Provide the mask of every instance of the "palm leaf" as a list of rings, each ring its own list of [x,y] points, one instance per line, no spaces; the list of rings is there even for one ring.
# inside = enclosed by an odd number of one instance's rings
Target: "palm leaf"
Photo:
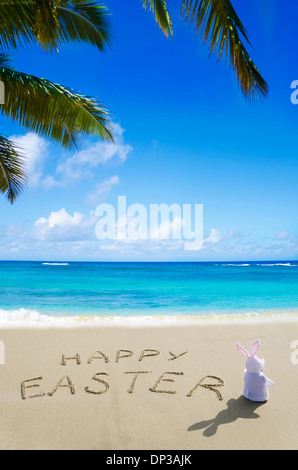
[[[30,130],[46,137],[54,140],[66,147],[74,146],[81,136],[90,134],[98,136],[106,140],[113,140],[109,112],[93,98],[82,95],[71,89],[42,78],[16,71],[3,66],[0,70],[0,79],[5,83],[5,106],[0,107],[2,114]]]
[[[19,46],[26,45],[36,41],[34,34],[35,11],[35,3],[31,0],[0,0],[0,15],[1,19],[0,26],[0,47],[2,50],[15,49]]]
[[[218,60],[222,60],[224,54],[226,61],[230,60],[230,66],[234,69],[238,82],[245,97],[253,99],[257,95],[261,97],[266,97],[268,93],[268,85],[253,62],[245,48],[241,40],[241,35],[250,46],[246,31],[229,0],[182,0],[181,9],[181,14],[189,24],[193,26],[196,34],[202,33],[204,42],[209,41],[209,49],[211,54],[217,52]]]
[[[56,5],[54,0],[35,0],[35,20],[33,32],[39,43],[41,45],[46,49],[54,49],[58,50],[59,25]]]
[[[110,44],[110,38],[111,34],[110,29],[110,15],[106,7],[103,5],[98,4],[98,2],[87,0],[56,0],[57,6],[57,12],[59,24],[59,38],[60,42],[68,42],[76,40],[89,43],[97,47],[102,51]]]
[[[159,25],[165,35],[168,37],[173,35],[172,23],[167,7],[167,0],[143,0],[143,6],[146,10],[149,7],[154,15],[156,21]]]
[[[0,53],[0,67],[7,67],[9,66],[11,61],[10,57],[6,54]]]
[[[0,135],[0,190],[6,197],[10,203],[13,203],[22,190],[27,180],[27,176],[24,170],[25,158],[19,151],[13,142],[9,140],[2,135]]]

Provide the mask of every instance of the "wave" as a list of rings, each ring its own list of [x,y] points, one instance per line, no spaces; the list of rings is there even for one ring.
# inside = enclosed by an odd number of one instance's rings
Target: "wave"
[[[22,308],[14,310],[6,310],[0,309],[0,322],[8,323],[13,322],[32,322],[49,321],[52,319],[48,315],[42,314],[35,310]]]
[[[245,263],[241,264],[237,263],[224,263],[226,264],[221,264],[221,266],[232,266],[239,267],[237,266],[242,267],[251,266],[251,264]]]
[[[22,308],[12,310],[8,310],[0,309],[0,325],[3,326],[7,325],[12,326],[19,326],[23,327],[28,326],[62,326],[74,324],[90,323],[91,317],[87,317],[76,315],[66,315],[64,316],[60,314],[56,315],[49,315],[45,313],[41,313],[37,310]],[[99,320],[102,317],[98,317]]]
[[[260,264],[260,263],[255,265],[260,266],[270,267],[279,266],[288,266],[293,267],[298,266],[297,264],[285,263],[268,263]]]
[[[103,326],[144,326],[149,324],[150,326],[155,324],[160,326],[160,322],[170,324],[180,324],[184,322],[203,320],[206,317],[197,317],[180,315],[178,316],[163,315],[153,316],[148,315],[128,316],[91,316],[79,315],[53,316],[41,313],[35,310],[22,308],[15,310],[6,310],[0,309],[0,327],[37,327],[67,327],[94,326],[98,325]]]
[[[67,266],[70,264],[68,263],[54,263],[44,262],[46,263],[42,263],[42,265],[55,266]]]
[[[287,263],[222,263],[221,266],[230,266],[239,267],[258,266],[268,267],[281,266],[294,267],[298,267],[298,264],[292,264],[289,262]]]
[[[298,309],[282,309],[262,311],[249,311],[211,312],[207,313],[199,312],[187,315],[180,313],[173,315],[164,315],[162,314],[154,316],[146,315],[121,316],[97,316],[75,315],[58,316],[43,314],[35,310],[22,308],[15,310],[6,310],[0,309],[0,328],[11,327],[21,328],[30,327],[36,328],[51,327],[63,327],[122,326],[120,327],[154,326],[169,325],[196,324],[200,323],[207,324],[217,323],[223,321],[231,322],[236,321],[269,321],[298,319]]]

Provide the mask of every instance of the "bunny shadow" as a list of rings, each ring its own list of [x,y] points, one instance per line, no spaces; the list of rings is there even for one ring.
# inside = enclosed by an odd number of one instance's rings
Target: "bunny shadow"
[[[238,399],[230,399],[227,403],[227,408],[219,412],[215,418],[209,420],[198,422],[190,426],[186,431],[195,431],[199,430],[204,429],[203,435],[206,437],[210,437],[214,435],[217,431],[220,425],[228,424],[233,422],[240,418],[247,419],[256,419],[260,417],[260,415],[254,412],[266,402],[255,402],[248,400],[241,395]]]

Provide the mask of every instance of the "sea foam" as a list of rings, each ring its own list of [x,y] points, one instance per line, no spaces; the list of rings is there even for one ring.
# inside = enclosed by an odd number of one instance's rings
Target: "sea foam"
[[[53,263],[46,262],[42,263],[42,265],[53,266],[67,266],[70,264],[68,263]]]
[[[225,323],[253,322],[276,321],[298,320],[298,310],[286,311],[281,310],[262,312],[253,311],[239,314],[230,312],[228,313],[213,312],[208,314],[199,313],[190,315],[178,314],[174,316],[168,315],[161,315],[155,316],[145,315],[123,316],[94,316],[80,315],[58,316],[43,314],[35,310],[21,308],[14,310],[6,310],[0,309],[0,328],[40,328],[47,327],[51,328],[60,327],[66,328],[77,327],[92,327],[96,326],[105,327],[147,327],[155,326],[159,327],[168,326],[206,325],[213,325]]]

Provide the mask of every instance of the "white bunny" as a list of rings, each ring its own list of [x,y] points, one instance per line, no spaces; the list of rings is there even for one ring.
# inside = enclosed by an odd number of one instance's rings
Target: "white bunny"
[[[251,343],[250,353],[244,348],[240,345],[236,343],[236,348],[247,358],[246,363],[246,368],[244,371],[244,389],[243,396],[248,399],[252,401],[259,402],[266,402],[269,398],[268,387],[274,387],[274,382],[266,377],[263,373],[263,368],[265,363],[265,359],[255,356],[260,347],[260,340],[256,340]]]

